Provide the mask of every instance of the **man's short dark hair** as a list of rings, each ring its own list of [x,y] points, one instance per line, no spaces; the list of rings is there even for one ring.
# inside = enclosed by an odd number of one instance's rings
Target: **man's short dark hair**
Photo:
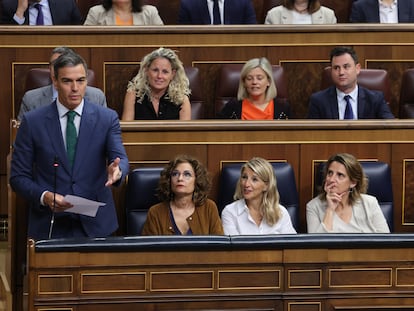
[[[356,64],[360,63],[359,62],[358,57],[355,51],[352,47],[346,46],[341,46],[333,48],[330,54],[330,61],[332,62],[333,57],[342,56],[340,55],[348,54],[351,56],[355,63]]]
[[[67,67],[74,67],[81,64],[85,68],[85,72],[87,75],[87,65],[84,59],[78,54],[74,52],[72,53],[66,53],[61,55],[55,60],[53,65],[55,78],[57,79],[58,77],[58,73],[60,68]]]

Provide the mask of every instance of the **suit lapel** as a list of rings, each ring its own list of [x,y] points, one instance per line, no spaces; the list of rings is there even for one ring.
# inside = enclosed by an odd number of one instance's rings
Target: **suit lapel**
[[[48,3],[49,1],[49,6],[52,20],[52,24],[54,25],[57,23],[55,22],[56,18],[55,13],[58,12],[57,8],[58,2],[57,4],[56,0],[49,0]],[[61,5],[63,5],[62,3]]]
[[[367,12],[370,12],[367,14],[373,14],[373,21],[378,23],[380,22],[379,11],[379,2],[377,0],[373,0],[375,1],[372,1],[372,5],[369,6],[372,8],[368,8]],[[370,20],[369,17],[368,20]]]
[[[292,11],[287,9],[284,6],[281,13],[281,20],[283,24],[292,24],[293,19],[293,15]]]
[[[200,18],[204,24],[211,24],[211,19],[210,14],[208,8],[207,1],[203,0],[205,1],[199,1],[199,10],[197,10],[201,13]]]
[[[358,87],[358,98],[357,103],[358,115],[358,119],[361,119],[364,114],[366,99],[365,101],[366,94],[364,89],[359,86]]]
[[[69,174],[71,170],[69,165],[63,139],[60,122],[58,113],[56,105],[56,101],[54,101],[46,115],[46,122],[45,126],[48,132],[50,138],[50,142],[54,151],[56,156],[58,157],[59,161],[65,169]]]
[[[329,90],[330,95],[328,96],[329,102],[329,107],[331,116],[328,118],[335,119],[339,119],[338,98],[337,100],[338,97],[335,86],[331,86]]]
[[[94,134],[94,129],[96,124],[96,120],[95,115],[93,109],[94,108],[92,104],[90,104],[85,100],[83,109],[81,119],[78,138],[75,157],[73,171],[76,172],[80,167],[82,163],[81,159],[83,158],[83,154],[89,150],[88,143],[89,145]]]
[[[411,7],[410,9],[410,6],[409,8],[410,2],[399,1],[398,4],[398,19],[400,23],[410,22]]]
[[[322,10],[318,10],[318,11],[313,13],[312,15],[311,13],[311,19],[313,24],[321,24],[323,19]]]
[[[102,25],[114,25],[116,22],[115,14],[113,10],[111,8],[105,15],[105,23]],[[133,13],[133,21],[135,21],[135,16]]]

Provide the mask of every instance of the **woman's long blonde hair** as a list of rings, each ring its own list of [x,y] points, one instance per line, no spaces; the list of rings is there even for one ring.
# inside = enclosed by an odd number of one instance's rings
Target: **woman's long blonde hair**
[[[272,165],[266,160],[260,157],[254,157],[242,166],[239,179],[236,188],[234,196],[234,200],[244,199],[243,194],[241,186],[241,181],[244,170],[247,168],[251,169],[263,182],[267,184],[267,190],[263,194],[261,205],[261,212],[266,222],[271,226],[277,223],[281,216],[281,212],[279,206],[279,193],[277,189],[277,182]]]
[[[170,49],[161,47],[148,54],[142,59],[140,68],[138,74],[128,83],[127,92],[135,92],[138,102],[142,102],[145,95],[150,97],[151,91],[147,76],[147,70],[155,59],[164,58],[168,60],[171,64],[172,69],[175,73],[174,77],[170,82],[167,93],[170,100],[178,106],[182,104],[185,98],[191,94],[191,91],[189,87],[189,81],[187,77],[182,63],[174,51]]]

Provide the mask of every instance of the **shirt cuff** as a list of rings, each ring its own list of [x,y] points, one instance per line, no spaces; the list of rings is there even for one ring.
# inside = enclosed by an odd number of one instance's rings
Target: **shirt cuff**
[[[15,13],[13,17],[13,18],[16,22],[17,23],[20,25],[23,25],[25,22],[25,18],[23,17],[24,18],[19,18]]]

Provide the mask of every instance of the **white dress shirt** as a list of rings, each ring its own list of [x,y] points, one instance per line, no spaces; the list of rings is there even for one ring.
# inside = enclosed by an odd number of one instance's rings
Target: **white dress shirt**
[[[42,0],[39,2],[42,7],[42,9],[44,20],[44,25],[53,25],[51,13],[49,5],[48,0]],[[38,9],[34,7],[35,3],[34,3],[28,6],[29,13],[29,25],[36,25],[36,21],[38,14]],[[19,25],[23,25],[25,22],[25,17],[21,18],[20,18],[15,15],[14,14],[14,19]]]
[[[292,18],[293,24],[312,24],[312,18],[311,14],[305,13],[300,13],[295,10],[292,10]]]
[[[67,117],[67,113],[69,110],[59,102],[59,101],[58,97],[56,100],[57,104],[57,109],[58,111],[61,128],[62,133],[65,146],[66,148],[66,137]],[[74,111],[77,113],[74,119],[74,124],[76,128],[77,134],[78,136],[79,134],[80,122],[84,104],[84,100],[83,98],[81,102]]]
[[[218,2],[220,14],[221,23],[224,24],[224,1],[226,0],[218,0]],[[211,23],[212,25],[214,21],[213,16],[213,11],[214,1],[212,0],[207,0],[207,3],[210,16]]]
[[[349,95],[353,113],[354,119],[353,117],[354,120],[358,119],[358,101],[357,103],[358,95],[358,84],[351,93],[346,94],[338,89],[336,89],[337,93],[338,110],[339,114],[339,119],[343,121],[345,113],[346,106],[347,104],[345,98],[344,100],[345,95]]]
[[[391,5],[385,4],[382,0],[378,0],[379,2],[379,7],[380,23],[398,23],[398,5],[397,0],[394,0]]]
[[[258,226],[252,218],[243,198],[234,202],[228,205],[223,209],[221,218],[225,235],[256,235],[279,234],[295,234],[296,232],[293,226],[288,212],[284,206],[279,205],[281,216],[277,223],[271,226],[264,220]]]

